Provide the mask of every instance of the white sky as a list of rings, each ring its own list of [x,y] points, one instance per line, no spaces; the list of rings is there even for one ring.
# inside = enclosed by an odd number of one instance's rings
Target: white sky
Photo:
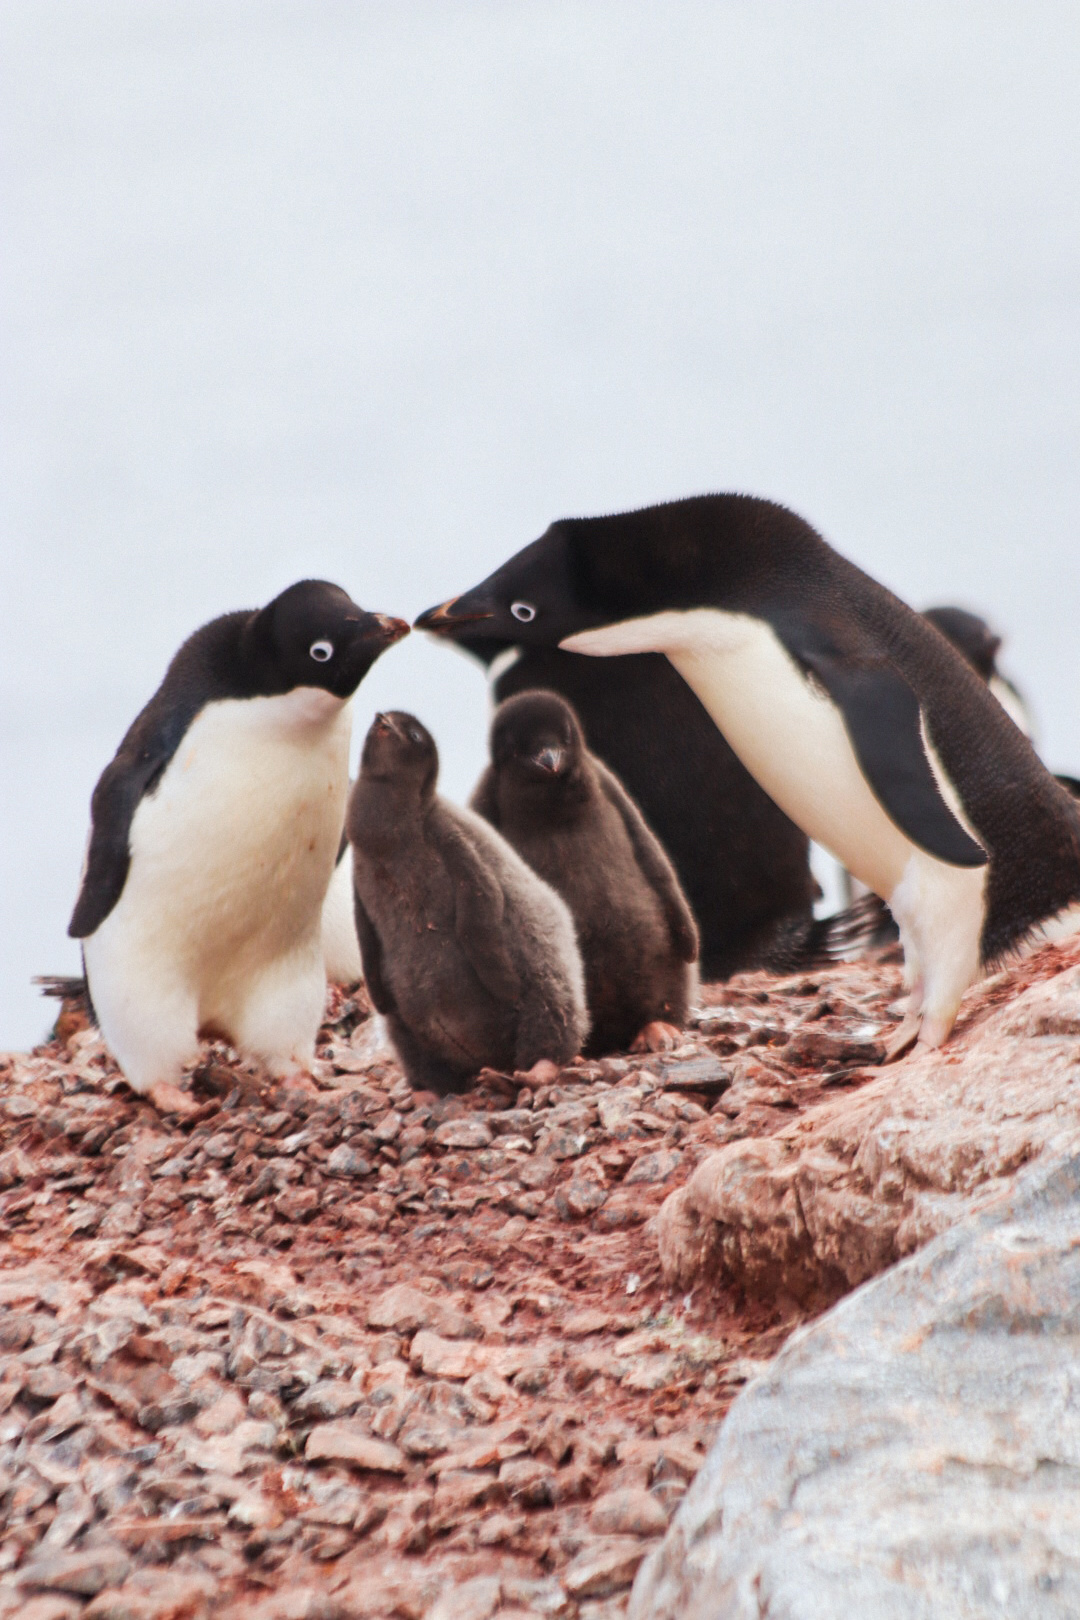
[[[29,975],[77,969],[78,949],[66,939],[93,783],[182,637],[217,612],[260,603],[304,574],[339,580],[367,607],[408,615],[479,578],[558,516],[616,509],[708,489],[739,489],[787,501],[849,556],[919,606],[953,600],[986,613],[1007,635],[1007,667],[1032,700],[1049,762],[1080,768],[1077,496],[1080,413],[1079,10],[1066,2],[779,0],[353,3],[336,0],[0,0],[4,190],[0,636],[0,1046],[29,1043],[49,1021]],[[414,708],[440,740],[445,791],[465,795],[484,759],[484,680],[463,658],[414,636],[380,663],[357,697],[358,734],[379,705]]]

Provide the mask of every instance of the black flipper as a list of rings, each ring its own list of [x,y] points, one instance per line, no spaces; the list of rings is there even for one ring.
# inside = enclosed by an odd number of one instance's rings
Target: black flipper
[[[157,725],[145,710],[133,725],[118,752],[97,783],[91,801],[92,828],[83,883],[67,930],[70,937],[83,939],[93,934],[120,900],[130,865],[130,832],[132,820],[143,797],[154,790],[177,749],[190,722],[188,713],[175,713],[171,724]]]
[[[376,1011],[384,1016],[396,1013],[396,1004],[383,978],[381,944],[370,918],[354,889],[354,916],[366,991]]]
[[[697,925],[668,856],[648,826],[636,805],[615,775],[595,756],[593,761],[604,795],[618,811],[629,835],[637,862],[662,904],[674,946],[681,960],[690,963],[698,958],[699,940]]]
[[[923,743],[918,697],[901,674],[882,659],[793,646],[785,634],[783,638],[796,660],[818,680],[839,708],[861,769],[874,794],[893,821],[919,847],[939,860],[961,867],[985,866],[988,856],[960,824],[942,797]]]

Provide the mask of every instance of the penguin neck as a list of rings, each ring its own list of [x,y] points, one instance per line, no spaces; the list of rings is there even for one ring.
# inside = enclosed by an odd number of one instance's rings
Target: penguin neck
[[[501,827],[505,830],[535,831],[539,827],[547,830],[570,825],[578,819],[593,794],[592,773],[584,770],[581,762],[575,762],[566,774],[556,779],[527,778],[519,776],[502,777],[497,786],[496,797]]]
[[[421,839],[423,823],[434,801],[434,794],[423,794],[418,783],[391,776],[362,776],[357,787],[349,820],[350,839],[367,853],[376,854],[397,851]]]

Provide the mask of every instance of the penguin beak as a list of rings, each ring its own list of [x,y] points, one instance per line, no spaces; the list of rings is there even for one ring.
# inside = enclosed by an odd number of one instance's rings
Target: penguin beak
[[[410,626],[406,621],[380,613],[365,615],[369,623],[363,626],[369,640],[377,641],[384,648],[391,646],[402,639],[410,633]]]
[[[382,712],[377,712],[374,718],[374,727],[386,734],[401,738],[402,734],[398,725],[392,717]]]
[[[413,623],[415,628],[437,633],[452,634],[460,627],[491,619],[495,616],[493,610],[484,607],[478,602],[469,602],[468,596],[458,596],[420,614]]]
[[[534,763],[545,773],[554,775],[559,774],[566,756],[566,750],[562,748],[548,745],[533,756]]]

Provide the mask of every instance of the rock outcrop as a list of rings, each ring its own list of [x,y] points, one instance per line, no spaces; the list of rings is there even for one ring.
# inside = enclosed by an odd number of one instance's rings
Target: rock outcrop
[[[866,1620],[991,1620],[1073,1620],[1080,1607],[1080,1156],[1025,1172],[1015,1187],[792,1337],[770,1368],[734,1404],[715,1447],[658,1550],[642,1568],[631,1599],[629,1620],[831,1620],[844,1615]],[[1064,985],[1060,997],[1033,996],[1015,1018],[1066,1018],[1075,992]]]
[[[929,1241],[1004,1188],[1020,1167],[1080,1150],[1080,942],[1051,946],[978,990],[953,1040],[941,1051],[911,1057],[901,1065],[879,1071],[869,1083],[810,1108],[780,1131],[727,1143],[698,1167],[687,1183],[667,1198],[657,1221],[662,1267],[669,1285],[689,1286],[702,1281],[729,1285],[753,1298],[791,1298],[812,1309],[829,1303]],[[779,1054],[790,1057],[791,1042]]]

